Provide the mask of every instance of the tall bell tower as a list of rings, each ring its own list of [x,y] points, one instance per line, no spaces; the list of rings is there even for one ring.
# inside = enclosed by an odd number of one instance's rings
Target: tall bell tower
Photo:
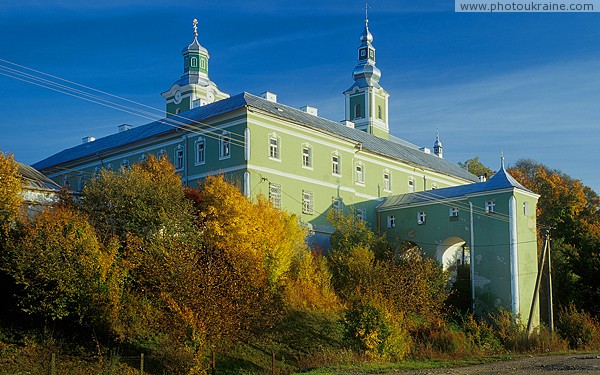
[[[389,134],[388,117],[388,99],[389,95],[379,83],[381,72],[376,66],[376,51],[372,44],[373,37],[368,28],[368,17],[367,8],[365,8],[365,27],[363,32],[360,37],[361,44],[358,49],[358,62],[353,72],[354,83],[349,89],[344,92],[345,98],[345,117],[354,123],[355,128],[359,129],[382,138],[388,139]]]
[[[166,100],[166,113],[168,117],[219,100],[224,99],[229,97],[229,95],[219,90],[214,82],[209,79],[208,72],[208,66],[209,54],[206,48],[200,45],[197,38],[198,36],[197,26],[198,22],[195,18],[193,21],[194,39],[190,45],[183,49],[182,53],[184,60],[184,75],[176,82],[172,86],[169,90],[161,94]]]

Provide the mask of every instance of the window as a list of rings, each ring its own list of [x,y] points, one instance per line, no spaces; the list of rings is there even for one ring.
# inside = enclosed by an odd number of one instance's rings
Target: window
[[[408,192],[410,193],[415,192],[415,183],[413,177],[410,177],[408,183]]]
[[[431,189],[434,190],[438,189],[438,187],[436,183],[432,183]]]
[[[167,157],[167,153],[165,149],[164,148],[160,150],[157,155],[157,158],[160,160]]]
[[[383,179],[384,187],[384,191],[391,191],[391,176],[389,172],[384,172]]]
[[[105,167],[106,171],[112,171],[113,169],[113,168],[112,164],[108,164],[106,168]]]
[[[230,156],[230,133],[228,132],[223,132],[221,136],[220,137],[220,159],[229,158]]]
[[[281,186],[278,184],[273,183],[269,183],[269,199],[273,205],[274,206],[278,208],[281,208]]]
[[[126,159],[124,159],[121,164],[121,167],[120,168],[124,170],[129,170],[130,168],[130,162]]]
[[[378,119],[382,119],[383,118],[382,113],[382,108],[379,104],[377,107],[377,117]]]
[[[494,213],[495,211],[495,201],[493,200],[488,200],[490,201],[486,201],[485,205],[485,209],[486,213]]]
[[[366,57],[366,51],[365,49],[361,49],[360,52],[360,57],[361,59]]]
[[[425,223],[426,219],[426,213],[423,211],[417,213],[417,224],[421,225]]]
[[[198,139],[195,143],[195,151],[196,149],[195,156],[195,163],[196,165],[200,165],[205,163],[205,140],[202,138],[198,138]]]
[[[310,146],[306,145],[302,147],[302,166],[305,167],[312,168],[312,150]]]
[[[529,211],[529,202],[525,201],[524,203],[523,201],[523,213],[525,216],[529,216],[530,212]]]
[[[84,187],[85,183],[85,177],[83,172],[79,172],[78,185],[78,191],[82,191]]]
[[[340,170],[340,156],[336,154],[332,155],[332,174],[337,175],[341,175]]]
[[[269,157],[273,159],[280,159],[279,148],[279,138],[274,132],[273,134],[269,136]]]
[[[390,215],[392,216],[387,216],[387,227],[390,228],[395,228],[396,226],[396,219],[394,215]]]
[[[341,210],[343,206],[343,202],[342,202],[341,198],[337,197],[333,197],[332,200],[332,208],[336,210]]]
[[[96,167],[93,172],[93,178],[97,179],[97,178],[101,177],[101,171],[100,167]]]
[[[302,209],[302,213],[312,215],[313,213],[313,193],[309,191],[303,190]]]
[[[181,108],[177,108],[175,112],[176,116],[177,115],[181,113]]]
[[[206,69],[206,60],[202,58],[200,60],[200,68],[202,69]]]
[[[182,146],[178,145],[176,149],[174,154],[175,166],[176,169],[183,169],[184,165],[184,151]]]
[[[147,160],[148,156],[144,153],[140,156],[139,161],[141,162],[145,162]]]
[[[69,187],[69,182],[68,175],[64,175],[62,181],[62,186],[66,188]]]
[[[358,221],[366,221],[366,210],[364,209],[357,209],[356,212],[356,217]]]
[[[359,164],[356,165],[356,182],[362,184],[364,184],[364,180],[363,165],[359,163]]]
[[[191,67],[196,67],[198,66],[198,62],[196,57],[192,57],[191,60]]]
[[[459,213],[459,209],[456,207],[452,207],[450,208],[449,209],[449,215],[450,221],[455,221],[458,219]]]
[[[360,118],[364,117],[362,115],[361,107],[360,103],[359,103],[355,105],[354,110],[354,118]]]

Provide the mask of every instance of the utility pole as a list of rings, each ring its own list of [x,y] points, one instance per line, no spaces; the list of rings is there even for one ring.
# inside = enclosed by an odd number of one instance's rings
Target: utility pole
[[[550,237],[549,230],[547,230],[546,235],[548,258],[547,281],[548,279],[548,325],[551,333],[555,332],[554,331],[554,326],[553,303],[553,296],[552,275],[551,256]]]
[[[533,328],[532,323],[533,315],[538,303],[542,274],[543,274],[546,255],[550,256],[550,233],[549,229],[546,229],[545,234],[545,238],[540,261],[538,268],[538,274],[534,291],[533,298],[528,321],[527,328],[527,335],[531,334]],[[552,311],[551,282],[551,277],[549,272],[549,286],[550,290],[549,297],[549,306],[550,312]],[[549,325],[551,330],[553,330],[553,317],[551,314],[549,317]],[[550,271],[550,260],[549,263],[549,269]]]

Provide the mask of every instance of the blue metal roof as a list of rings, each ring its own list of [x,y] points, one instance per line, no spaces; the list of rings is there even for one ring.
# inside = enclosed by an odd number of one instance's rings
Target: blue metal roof
[[[384,139],[357,129],[347,127],[339,123],[316,116],[298,109],[264,99],[248,93],[242,93],[237,95],[203,106],[186,111],[180,115],[142,125],[120,133],[114,134],[64,150],[33,165],[37,170],[43,170],[82,158],[103,154],[130,144],[175,131],[176,127],[188,124],[194,126],[199,122],[203,122],[212,117],[223,114],[245,107],[251,107],[265,112],[277,117],[286,119],[331,135],[344,138],[361,144],[363,149],[399,160],[418,167],[422,167],[452,176],[458,177],[471,181],[477,181],[477,177],[447,160],[419,151],[407,143],[402,143]]]
[[[514,188],[522,190],[526,192],[532,193],[512,177],[503,167],[487,181],[465,185],[458,186],[420,192],[410,193],[388,197],[379,205],[378,209],[402,206],[411,204],[455,198],[477,193],[490,192],[510,188]]]

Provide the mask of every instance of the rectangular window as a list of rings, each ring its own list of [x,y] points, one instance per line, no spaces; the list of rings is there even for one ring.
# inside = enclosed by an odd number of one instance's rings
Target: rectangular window
[[[273,183],[269,183],[269,199],[273,206],[278,207],[276,208],[281,208],[281,186],[278,184]]]
[[[415,183],[411,176],[408,182],[408,192],[411,193],[415,192]]]
[[[417,224],[421,225],[425,223],[426,219],[426,213],[423,211],[417,213]]]
[[[229,133],[224,133],[220,138],[220,158],[226,158],[230,157],[230,138]]]
[[[391,191],[391,178],[390,173],[386,172],[383,176],[384,187],[384,191]]]
[[[311,168],[312,166],[312,158],[311,151],[312,151],[310,147],[303,147],[302,150],[302,164],[304,167],[308,167]]]
[[[195,163],[198,164],[204,164],[205,162],[205,143],[204,139],[203,139],[196,141],[196,159]]]
[[[452,207],[450,208],[449,209],[449,215],[450,221],[454,221],[458,220],[459,213],[459,209],[456,207]]]
[[[270,158],[279,159],[279,139],[276,137],[274,137],[273,136],[269,138],[269,156]]]
[[[366,221],[366,210],[364,209],[357,209],[356,212],[356,217],[358,221]]]
[[[495,201],[491,200],[490,201],[486,201],[485,205],[485,209],[486,213],[494,213],[495,211]]]
[[[357,165],[356,166],[356,182],[359,183],[364,183],[364,181],[363,166],[359,164]]]
[[[390,228],[395,228],[396,224],[396,219],[394,215],[390,215],[392,216],[387,216],[387,227]]]
[[[308,214],[312,215],[313,213],[313,193],[309,191],[303,190],[302,211],[304,214]]]
[[[332,158],[332,174],[338,175],[342,174],[340,172],[340,157],[337,155],[333,155]]]
[[[529,206],[529,202],[525,201],[524,203],[523,201],[523,212],[525,216],[529,216],[530,214]]]
[[[175,152],[175,168],[178,169],[182,169],[184,166],[184,152],[182,148],[178,148]]]
[[[341,198],[335,197],[333,197],[332,200],[332,208],[336,210],[341,210],[342,208],[342,202]]]

